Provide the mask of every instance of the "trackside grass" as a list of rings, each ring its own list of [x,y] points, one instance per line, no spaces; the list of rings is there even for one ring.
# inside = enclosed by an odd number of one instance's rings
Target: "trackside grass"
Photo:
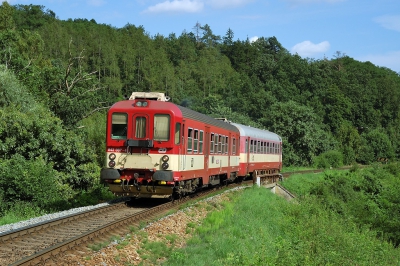
[[[188,241],[185,248],[172,250],[168,259],[163,265],[326,265],[400,265],[400,250],[395,248],[390,244],[375,237],[376,233],[367,229],[362,229],[350,220],[324,207],[314,196],[306,197],[297,202],[289,202],[271,193],[268,189],[253,187],[232,193],[230,202],[225,203],[224,208],[209,214],[202,224],[196,228],[192,239]]]

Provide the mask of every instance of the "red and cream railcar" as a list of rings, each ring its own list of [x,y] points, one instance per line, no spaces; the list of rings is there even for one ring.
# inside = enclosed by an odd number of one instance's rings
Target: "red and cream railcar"
[[[238,176],[262,176],[275,181],[276,178],[280,178],[280,172],[282,168],[282,140],[280,136],[272,132],[238,124],[231,123],[240,130],[240,167]]]
[[[110,189],[115,195],[137,197],[167,197],[175,194],[180,195],[192,192],[199,188],[235,180],[239,171],[239,142],[240,136],[238,128],[228,123],[220,121],[169,102],[167,97],[161,93],[133,93],[129,99],[115,103],[109,110],[107,118],[106,148],[107,152],[106,167],[102,169],[100,177],[103,182],[107,183]]]

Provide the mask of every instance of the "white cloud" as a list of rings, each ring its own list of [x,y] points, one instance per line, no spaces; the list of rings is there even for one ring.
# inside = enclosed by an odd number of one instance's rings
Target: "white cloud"
[[[255,37],[251,37],[249,40],[251,44],[252,43],[258,40],[259,37],[257,36],[253,36]]]
[[[105,4],[106,2],[103,0],[88,0],[87,2],[89,6],[101,6]]]
[[[293,54],[297,53],[299,55],[303,57],[311,57],[325,52],[329,50],[330,46],[330,45],[328,41],[324,41],[320,43],[316,44],[311,43],[313,42],[308,41],[304,41],[302,42],[297,44],[291,48],[291,53]]]
[[[194,0],[175,0],[171,1],[167,1],[151,6],[144,11],[146,13],[155,13],[172,12],[193,13],[199,12],[203,9],[204,5],[204,3],[200,1]]]
[[[400,32],[400,16],[396,16],[384,15],[386,16],[382,16],[374,18],[374,21],[380,24],[382,27]]]
[[[207,0],[206,3],[211,6],[215,8],[225,8],[242,6],[255,1],[256,0]]]
[[[361,61],[366,62],[364,61],[369,61],[375,65],[389,68],[398,73],[400,73],[400,51],[394,51],[383,54],[374,54],[363,56],[354,59]]]

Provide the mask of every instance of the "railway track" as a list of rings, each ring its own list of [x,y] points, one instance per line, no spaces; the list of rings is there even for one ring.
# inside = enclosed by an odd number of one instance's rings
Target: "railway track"
[[[119,203],[64,217],[52,220],[27,227],[7,232],[0,234],[0,265],[34,265],[42,263],[44,258],[45,259],[88,239],[92,237],[90,233],[95,231],[105,225],[115,221],[115,217],[127,217],[144,211],[149,208],[129,208],[123,203]],[[79,239],[82,235],[87,235],[86,239],[85,238]]]
[[[170,210],[177,209],[183,204],[190,200],[206,196],[217,191],[213,189],[183,198],[177,201],[160,202],[150,201],[154,206],[150,206],[143,201],[139,201],[132,203],[122,203],[110,205],[77,214],[72,215],[16,230],[10,231],[0,234],[0,265],[57,265],[57,257],[81,249],[83,245],[108,239],[114,235],[125,235],[130,232],[129,228],[133,226],[138,226],[143,223],[147,223],[166,214]],[[229,188],[241,185],[233,184],[219,189]]]

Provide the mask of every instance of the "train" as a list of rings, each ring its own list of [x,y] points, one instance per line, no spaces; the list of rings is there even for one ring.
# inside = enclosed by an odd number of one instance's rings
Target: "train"
[[[157,92],[133,92],[129,98],[117,102],[110,107],[107,113],[106,140],[106,158],[105,166],[101,169],[100,178],[101,182],[108,186],[113,195],[135,198],[178,198],[202,189],[241,181],[247,178],[255,178],[261,175],[268,182],[272,182],[281,177],[282,161],[282,138],[277,134],[269,131],[231,122],[225,119],[217,119],[173,103],[170,98],[163,93]]]

